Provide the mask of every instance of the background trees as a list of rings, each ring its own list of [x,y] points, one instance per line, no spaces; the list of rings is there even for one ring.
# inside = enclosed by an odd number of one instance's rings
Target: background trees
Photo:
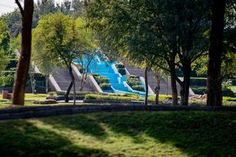
[[[1,19],[0,20],[0,72],[5,69],[6,66],[8,62],[7,56],[8,54],[10,42],[10,37],[7,27],[6,23]]]
[[[75,82],[75,79],[73,74],[71,65],[74,59],[87,50],[91,47],[91,32],[87,31],[82,27],[84,27],[84,23],[83,19],[78,19],[76,23],[70,16],[65,15],[61,13],[56,13],[54,14],[50,14],[44,17],[40,20],[38,25],[34,31],[33,36],[33,59],[37,65],[41,65],[45,63],[53,66],[54,65],[61,65],[67,68],[71,78],[71,82],[69,86],[65,95],[65,101],[68,102],[69,98],[68,96]]]
[[[209,21],[208,17],[209,9],[209,5],[202,0],[194,1],[190,0],[182,1],[164,1],[160,0],[156,1],[149,1],[141,0],[137,2],[131,1],[124,1],[118,0],[114,1],[101,0],[97,1],[93,1],[88,7],[87,14],[91,23],[91,27],[101,34],[102,38],[100,37],[111,49],[115,49],[122,53],[122,52],[140,59],[148,61],[150,66],[157,66],[171,73],[173,104],[177,104],[177,93],[176,82],[177,80],[181,87],[181,101],[183,105],[188,105],[188,100],[189,94],[191,66],[192,62],[207,51],[208,42],[206,37],[204,34],[209,28]],[[184,76],[182,82],[176,75],[176,70],[177,68],[181,69]]]

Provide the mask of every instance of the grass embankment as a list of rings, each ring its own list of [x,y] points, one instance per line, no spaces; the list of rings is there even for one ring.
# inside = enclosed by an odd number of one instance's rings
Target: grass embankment
[[[123,113],[119,112],[113,113],[103,113],[81,114],[70,116],[64,116],[49,118],[0,122],[0,156],[55,156],[62,156],[97,157],[106,157],[110,156],[117,157],[156,157],[160,156],[177,157],[213,157],[236,156],[236,136],[235,132],[236,128],[236,113],[193,112],[127,112]]]

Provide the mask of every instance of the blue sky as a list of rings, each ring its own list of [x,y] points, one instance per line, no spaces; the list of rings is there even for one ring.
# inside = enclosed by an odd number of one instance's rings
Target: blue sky
[[[15,4],[15,0],[0,0],[0,15],[2,15],[6,13],[11,12],[16,8],[17,8],[17,5]],[[64,0],[55,0],[55,1],[60,3],[60,2]],[[36,3],[36,0],[35,1]]]

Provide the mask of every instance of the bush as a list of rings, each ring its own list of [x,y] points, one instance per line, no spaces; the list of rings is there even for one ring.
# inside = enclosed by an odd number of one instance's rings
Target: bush
[[[105,83],[109,83],[109,79],[107,77],[101,76],[99,77],[97,77],[97,82],[100,84]]]
[[[144,91],[144,87],[141,85],[135,85],[131,87],[135,90],[141,91]]]
[[[137,101],[143,99],[138,96],[133,96],[133,97],[122,95],[110,94],[106,95],[102,94],[88,94],[85,96],[85,100],[93,99],[94,100],[106,100],[121,101]]]
[[[105,83],[109,83],[109,79],[106,77],[105,76],[93,75],[98,84]]]
[[[207,84],[207,79],[205,78],[191,78],[190,83],[191,86],[206,86]]]
[[[235,96],[234,92],[230,89],[223,89],[222,92],[223,97],[224,96],[235,97]]]
[[[207,87],[192,87],[193,92],[196,94],[201,94],[201,95],[205,93],[207,93]],[[222,95],[225,96],[234,97],[235,96],[234,92],[230,89],[222,89]]]
[[[124,69],[125,68],[124,65],[119,63],[119,64],[114,65],[117,66],[115,67],[119,69],[120,68]]]
[[[202,95],[207,92],[207,88],[205,87],[192,87],[192,89],[195,94],[199,94]]]
[[[145,91],[143,85],[142,86],[141,81],[139,77],[140,76],[130,75],[128,78],[127,83],[132,89],[140,91]]]
[[[99,76],[99,74],[93,74],[94,78],[95,77]]]
[[[101,83],[100,86],[102,89],[103,90],[110,90],[111,88],[111,84],[109,83]]]
[[[126,71],[125,68],[117,68],[119,73],[122,75],[126,75]]]
[[[235,86],[236,86],[236,79],[232,79],[232,85]]]
[[[140,84],[139,80],[135,79],[128,79],[127,82],[130,86],[139,85]]]
[[[129,75],[129,79],[133,79],[131,78],[135,79],[139,79],[139,76],[133,75]]]

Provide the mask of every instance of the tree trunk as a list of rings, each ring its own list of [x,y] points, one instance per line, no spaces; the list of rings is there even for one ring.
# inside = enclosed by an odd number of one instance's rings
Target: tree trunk
[[[25,90],[28,72],[29,70],[31,54],[31,47],[32,31],[32,27],[33,7],[33,0],[24,0],[24,9],[23,11],[21,7],[22,19],[22,31],[21,52],[17,67],[16,78],[14,85],[13,95],[13,99],[12,103],[15,105],[24,105]]]
[[[73,105],[76,105],[76,85],[74,80],[74,84],[73,88],[74,86],[73,93]]]
[[[160,87],[160,83],[161,77],[158,73],[156,76],[157,82],[157,87],[155,89],[156,98],[155,99],[155,104],[158,105],[159,105],[159,97]]]
[[[146,67],[145,70],[145,100],[144,103],[146,107],[148,104],[148,67]]]
[[[182,88],[181,101],[181,105],[187,106],[188,105],[189,95],[190,82],[191,70],[191,62],[187,60],[184,60],[183,64],[182,62],[183,66],[183,71],[184,77],[183,84],[181,88]]]
[[[48,75],[44,76],[46,77],[45,80],[45,89],[46,87],[45,92],[48,93],[49,89],[48,88],[49,80],[49,76]]]
[[[73,87],[75,79],[73,73],[72,68],[70,65],[68,68],[69,74],[71,78],[71,82],[69,86],[65,95],[65,102],[67,102],[68,104],[69,100],[69,95],[72,87]]]
[[[221,85],[222,87],[221,67],[222,59],[221,59],[223,52],[223,38],[224,22],[225,4],[225,0],[215,0],[213,1],[212,14],[212,22],[210,38],[209,58],[208,65],[207,89],[207,105],[210,106],[222,106],[222,92]]]
[[[172,105],[178,105],[178,94],[176,80],[175,66],[174,63],[173,64],[169,64],[170,69],[171,81],[172,96]]]

